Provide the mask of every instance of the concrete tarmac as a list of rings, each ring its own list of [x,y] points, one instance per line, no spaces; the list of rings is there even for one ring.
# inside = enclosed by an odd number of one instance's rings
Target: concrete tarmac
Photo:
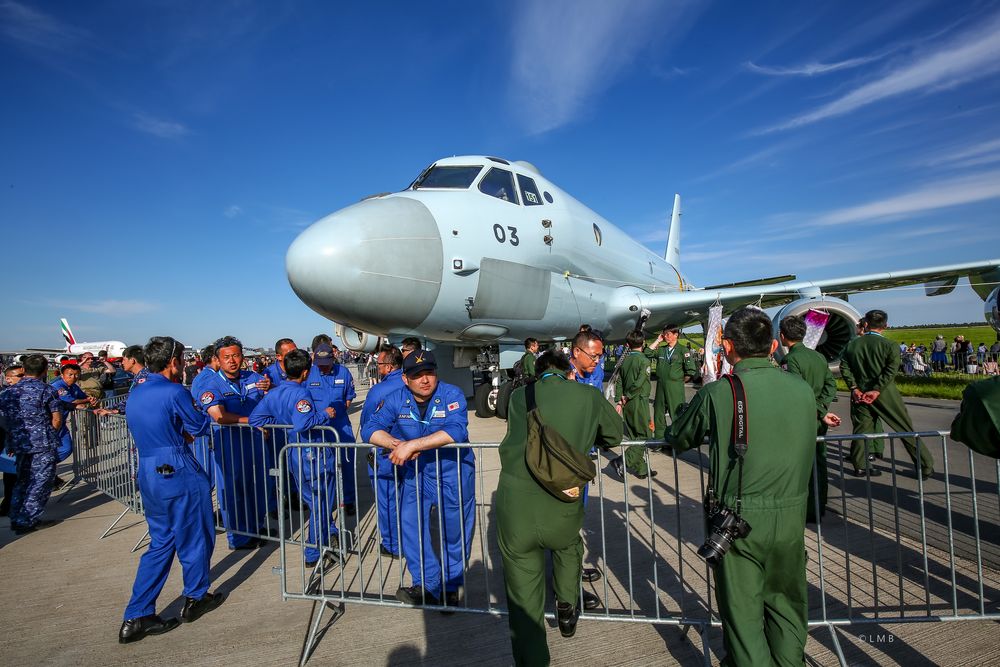
[[[215,589],[227,594],[226,603],[194,624],[123,647],[116,640],[140,553],[129,553],[146,528],[142,519],[129,514],[105,540],[98,539],[122,508],[85,484],[54,494],[45,515],[62,523],[26,536],[14,536],[6,520],[0,520],[0,571],[5,585],[0,612],[0,653],[3,665],[140,665],[168,663],[198,665],[290,665],[298,663],[314,606],[307,601],[280,601],[280,578],[271,571],[279,564],[276,544],[254,551],[229,552],[223,535],[217,539],[212,572]],[[347,603],[345,614],[326,629],[309,663],[313,665],[512,665],[505,617],[460,613],[446,616],[436,612]],[[978,542],[971,523],[956,520],[971,510],[973,477],[979,500],[997,498],[996,462],[976,455],[972,475],[966,447],[948,442],[950,484],[946,490],[942,475],[925,483],[931,570],[936,579],[944,571],[932,563],[957,559],[963,608],[968,604],[966,573],[974,575],[977,552],[984,571],[984,608],[996,614],[1000,600],[997,561],[999,508],[979,505]],[[896,536],[893,507],[913,507],[913,466],[897,442],[897,497],[874,492],[871,506],[853,495],[866,480],[838,475],[831,490],[830,511],[823,523],[829,572],[834,572],[842,551],[845,565],[854,564],[855,577],[868,571],[887,580],[880,605],[886,605],[896,587],[895,560],[919,560],[920,524],[905,524]],[[985,620],[951,623],[861,624],[839,626],[836,632],[850,665],[1000,665],[1000,625]],[[562,639],[552,622],[547,635],[554,665],[688,665],[701,663],[701,638],[671,625],[583,620],[574,639]],[[915,399],[907,401],[916,430],[947,430],[957,408],[957,402]],[[698,488],[697,451],[683,455],[677,494],[696,509]],[[806,648],[809,664],[836,665],[829,629],[814,628]],[[158,605],[162,616],[180,615],[181,567],[176,562]],[[697,574],[694,539],[685,535],[680,555],[662,555],[691,563],[688,601],[707,598]],[[469,417],[472,442],[497,442],[504,436],[505,422]],[[608,589],[601,582],[592,589],[604,597],[608,607],[623,608],[622,575],[609,568]],[[957,539],[952,551],[939,527],[946,496],[950,494]],[[850,605],[857,617],[870,615],[872,601],[856,582]],[[857,526],[876,528],[880,542],[841,543]],[[903,606],[919,613],[921,600],[912,601],[912,579],[899,577]],[[653,454],[652,465],[661,472],[658,480],[673,484],[671,458]],[[708,636],[713,665],[724,655],[719,629]],[[480,469],[495,480],[498,463],[494,455],[481,457]],[[845,598],[831,579],[827,592],[832,612]],[[834,433],[849,433],[846,396],[834,406],[846,423]],[[893,466],[885,460],[876,465],[888,473],[871,483],[884,490]],[[588,508],[588,546],[599,513]],[[943,453],[940,442],[929,444],[942,471]],[[818,554],[807,538],[811,575]],[[828,456],[832,466],[839,464],[839,447],[833,446]],[[503,592],[496,559],[492,586]],[[671,610],[670,587],[661,581],[668,597],[660,605]],[[355,425],[363,391],[353,411]],[[684,520],[696,525],[700,519],[693,514]],[[931,603],[939,609],[937,588]]]

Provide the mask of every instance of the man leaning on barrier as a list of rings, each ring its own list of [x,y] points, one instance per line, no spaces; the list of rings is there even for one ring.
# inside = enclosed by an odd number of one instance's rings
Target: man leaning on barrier
[[[800,316],[788,316],[781,321],[779,326],[781,343],[789,349],[782,362],[783,369],[800,377],[810,385],[816,402],[817,436],[825,436],[830,426],[839,426],[841,419],[829,411],[829,406],[836,396],[836,382],[825,357],[818,352],[802,344],[807,331],[805,320]],[[818,502],[818,518],[822,519],[825,513],[828,494],[828,478],[825,441],[818,441],[816,445],[815,474],[811,476],[808,484],[807,523],[817,523],[816,507]]]
[[[1000,376],[970,384],[965,390],[959,412],[951,425],[951,436],[953,440],[964,443],[977,452],[995,458],[1000,458]]]
[[[698,553],[714,564],[714,579],[727,656],[723,666],[803,665],[807,630],[807,595],[804,538],[807,486],[815,454],[816,406],[812,390],[801,378],[773,367],[768,359],[777,347],[770,318],[760,309],[746,307],[734,312],[724,329],[722,345],[728,360],[734,367],[735,380],[722,379],[703,387],[667,433],[668,443],[680,451],[698,447],[708,435],[710,451],[709,483],[706,500],[707,540]],[[736,432],[734,419],[740,387],[745,394],[742,429]],[[741,444],[748,434],[745,450]]]
[[[317,410],[309,391],[303,387],[311,366],[310,356],[304,350],[294,349],[283,353],[285,380],[268,392],[247,418],[250,426],[259,427],[275,424],[292,426],[292,436],[282,433],[271,436],[282,443],[321,442],[326,440],[322,431],[309,431],[318,426],[332,426],[335,413],[334,409],[328,406],[323,410]],[[314,567],[320,559],[321,549],[327,547],[338,549],[338,530],[332,519],[332,502],[336,497],[335,449],[293,447],[287,450],[288,467],[299,491],[299,496],[310,510],[307,540],[303,555],[307,567]]]
[[[175,553],[182,566],[185,601],[181,616],[184,622],[193,622],[222,603],[224,595],[210,592],[210,563],[215,541],[210,484],[207,473],[196,461],[188,445],[193,436],[207,434],[211,423],[196,407],[190,395],[181,385],[184,345],[169,337],[152,337],[145,347],[144,352],[149,373],[145,382],[134,389],[126,411],[126,419],[138,453],[137,479],[151,543],[140,560],[132,593],[119,634],[119,643],[131,643],[147,636],[165,633],[180,625],[176,618],[164,619],[154,613],[156,600],[166,582]]]
[[[362,430],[363,440],[388,449],[391,462],[401,468],[403,483],[401,506],[402,548],[413,581],[412,586],[399,588],[395,598],[410,605],[437,604],[443,599],[450,607],[460,603],[459,589],[464,583],[464,568],[470,553],[475,523],[475,457],[471,447],[437,449],[449,443],[464,443],[468,441],[468,421],[466,400],[460,388],[438,381],[436,359],[431,351],[419,350],[410,353],[403,361],[404,387],[390,394]],[[431,530],[441,524],[440,540],[445,562],[439,562]],[[439,521],[432,521],[431,509],[438,505]]]
[[[547,665],[549,661],[544,618],[546,551],[551,551],[558,623],[562,636],[573,637],[580,612],[579,596],[583,551],[581,531],[584,514],[582,499],[571,504],[557,499],[537,482],[529,470],[525,460],[528,436],[528,406],[526,388],[518,388],[511,397],[507,433],[500,446],[501,470],[496,498],[498,544],[502,555],[509,614],[508,618],[514,659],[517,665]],[[596,444],[610,449],[621,442],[623,432],[622,419],[601,393],[566,378],[571,365],[560,351],[547,351],[536,360],[537,381],[529,386],[534,392],[539,417],[582,455],[586,455]],[[577,489],[577,497],[583,497],[583,489]]]

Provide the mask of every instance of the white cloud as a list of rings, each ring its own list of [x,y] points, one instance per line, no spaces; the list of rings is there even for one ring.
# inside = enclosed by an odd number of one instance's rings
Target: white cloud
[[[812,219],[807,225],[823,227],[865,222],[873,223],[888,222],[898,219],[902,216],[911,216],[945,208],[1000,198],[1000,170],[993,170],[968,176],[929,183],[904,193],[860,205],[833,210]]]
[[[758,65],[752,62],[747,62],[744,68],[756,73],[772,76],[815,76],[857,67],[879,60],[885,56],[885,54],[854,58],[832,63],[820,63],[816,62],[787,67]]]
[[[151,302],[136,300],[99,300],[101,301],[67,303],[59,304],[60,307],[91,313],[104,315],[127,316],[149,313],[159,309],[159,305]]]
[[[178,122],[162,119],[143,113],[136,113],[133,117],[133,121],[134,127],[140,131],[165,139],[173,139],[182,137],[189,134],[189,129],[184,125]]]
[[[1000,161],[1000,138],[987,141],[978,141],[971,144],[934,155],[926,159],[922,164],[926,166],[945,166],[958,168],[985,164]]]
[[[938,49],[921,53],[907,62],[894,66],[877,78],[862,85],[835,100],[762,131],[769,132],[791,129],[811,124],[828,118],[843,115],[877,102],[909,93],[920,94],[939,92],[994,74],[1000,69],[1000,13],[974,28],[958,34]]]
[[[237,205],[231,205],[225,209],[224,214],[226,218],[233,219],[239,216],[243,213],[243,209]]]
[[[11,0],[0,1],[0,35],[25,48],[38,52],[57,52],[66,51],[74,47],[89,34],[86,31],[64,23],[31,7]]]
[[[690,23],[696,2],[686,0],[664,3],[653,0],[639,0],[627,3],[596,0],[533,2],[523,0],[514,9],[511,80],[510,85],[511,103],[532,133],[544,133],[572,121],[593,97],[612,85],[622,70],[654,39],[663,40],[666,33],[683,31]]]

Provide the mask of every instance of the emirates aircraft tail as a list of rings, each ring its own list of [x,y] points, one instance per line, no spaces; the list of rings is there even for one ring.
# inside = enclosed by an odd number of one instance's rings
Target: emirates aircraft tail
[[[68,349],[77,342],[68,323],[67,319],[63,318],[60,321],[62,335],[66,343]]]

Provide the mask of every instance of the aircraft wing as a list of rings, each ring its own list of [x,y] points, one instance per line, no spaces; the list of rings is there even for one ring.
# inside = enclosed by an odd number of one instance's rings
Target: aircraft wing
[[[759,303],[763,307],[781,306],[801,298],[825,296],[844,298],[849,294],[924,283],[927,296],[933,296],[950,293],[961,277],[968,277],[974,289],[984,300],[1000,279],[1000,258],[981,262],[965,263],[813,281],[796,280],[774,284],[754,284],[730,287],[726,286],[680,291],[648,293],[623,287],[620,304],[632,311],[633,306],[649,309],[652,313],[648,325],[655,327],[668,323],[687,324],[705,319],[709,308],[718,301],[724,306],[724,313],[728,314],[742,306]]]

